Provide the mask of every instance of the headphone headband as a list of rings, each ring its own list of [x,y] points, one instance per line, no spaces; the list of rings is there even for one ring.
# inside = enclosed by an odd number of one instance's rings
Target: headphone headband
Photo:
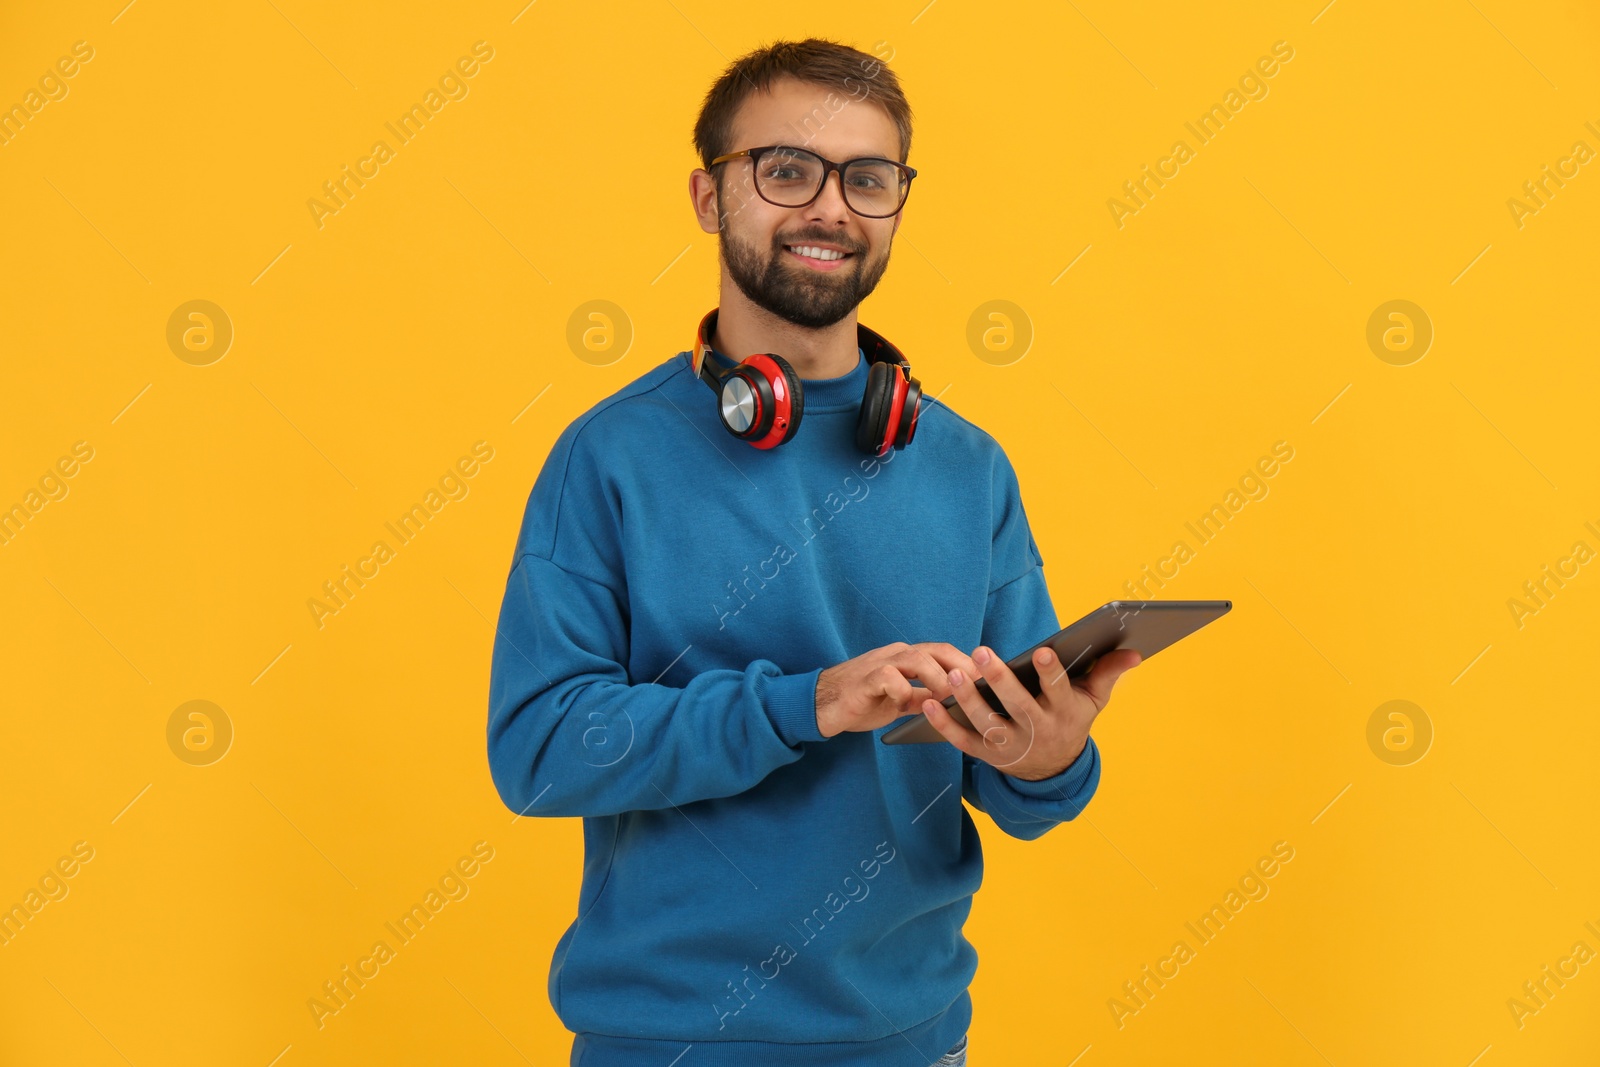
[[[858,344],[869,364],[881,362],[897,365],[906,379],[910,380],[910,368],[908,360],[892,343],[875,331],[858,322],[857,327]],[[708,338],[714,334],[719,308],[712,308],[701,320],[694,345],[690,351],[691,368],[696,376],[716,390],[720,389],[719,378],[714,369],[707,366],[707,358],[713,350]]]

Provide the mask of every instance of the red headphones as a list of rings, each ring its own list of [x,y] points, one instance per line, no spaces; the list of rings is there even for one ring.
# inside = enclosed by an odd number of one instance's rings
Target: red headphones
[[[760,449],[770,449],[791,439],[798,431],[804,411],[803,383],[788,362],[774,353],[749,355],[734,367],[722,372],[707,357],[713,350],[707,339],[714,333],[718,309],[714,308],[702,318],[691,355],[692,371],[718,395],[720,420],[728,432]],[[880,457],[892,448],[903,448],[913,440],[920,411],[921,383],[911,375],[908,361],[892,343],[858,322],[858,343],[870,365],[864,397],[860,406],[854,437],[858,450]]]

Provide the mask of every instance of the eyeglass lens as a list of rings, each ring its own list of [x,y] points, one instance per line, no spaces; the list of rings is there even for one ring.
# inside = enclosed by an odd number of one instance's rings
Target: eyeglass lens
[[[820,191],[825,171],[821,158],[812,153],[798,149],[775,149],[762,154],[756,165],[756,185],[763,197],[778,206],[797,207],[810,202]],[[852,160],[844,166],[841,180],[847,203],[860,214],[879,217],[891,216],[900,208],[908,185],[901,170],[888,161],[871,159]]]

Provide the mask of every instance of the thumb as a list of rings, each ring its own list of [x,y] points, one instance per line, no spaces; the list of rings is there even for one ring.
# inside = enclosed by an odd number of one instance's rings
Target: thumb
[[[1134,649],[1119,649],[1100,657],[1085,678],[1081,687],[1091,699],[1097,711],[1104,708],[1109,700],[1112,688],[1121,675],[1136,666],[1143,660],[1141,654]]]

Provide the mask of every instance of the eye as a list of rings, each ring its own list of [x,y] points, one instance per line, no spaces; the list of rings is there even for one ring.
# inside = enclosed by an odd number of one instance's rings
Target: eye
[[[864,192],[875,193],[897,189],[900,179],[896,168],[881,160],[858,160],[849,165],[848,175],[851,186]]]

